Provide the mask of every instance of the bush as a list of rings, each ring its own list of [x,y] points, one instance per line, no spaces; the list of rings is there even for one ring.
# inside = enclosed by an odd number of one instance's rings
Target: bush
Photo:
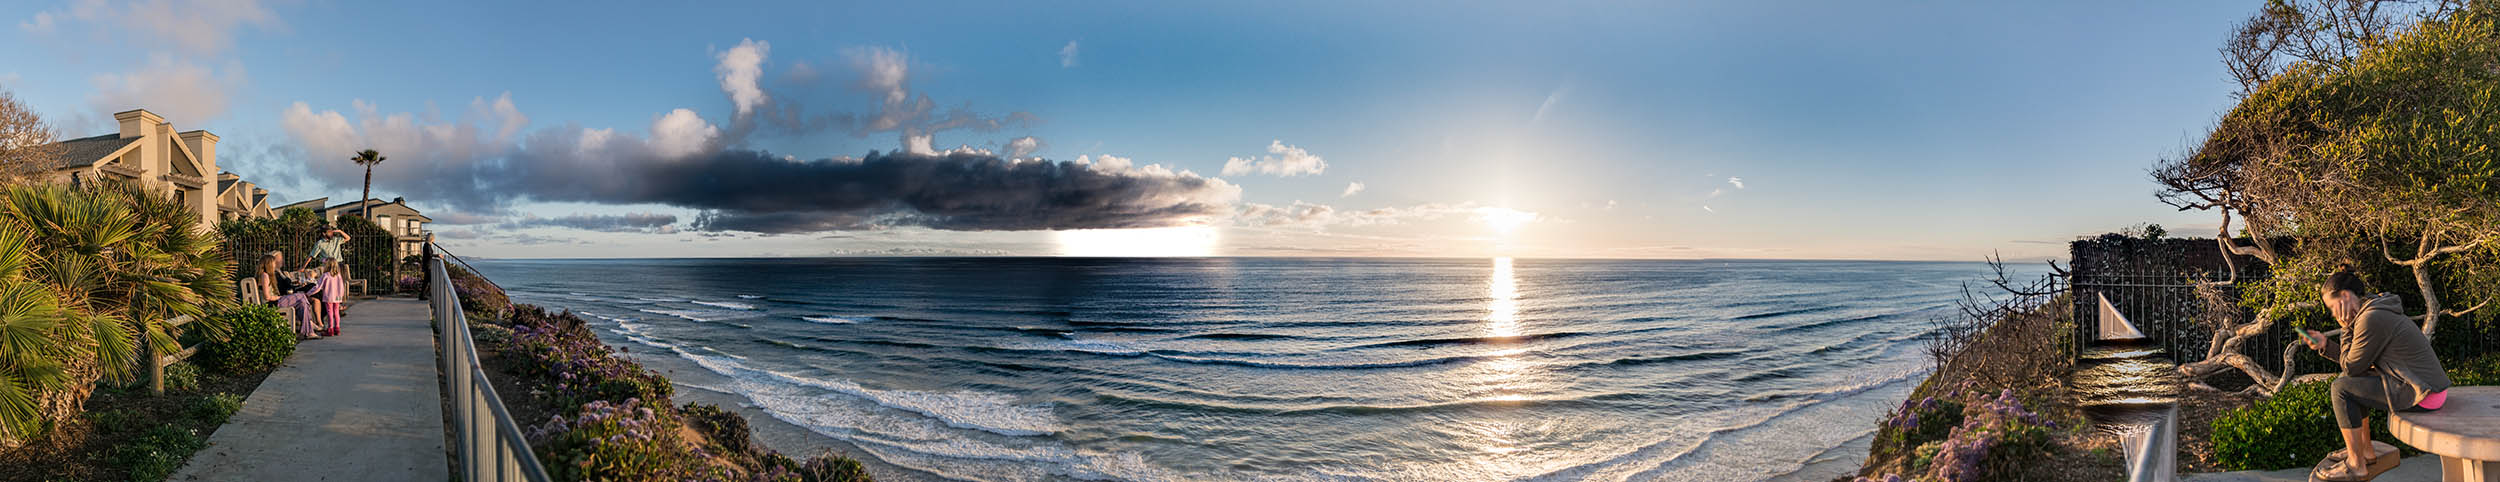
[[[512,315],[513,337],[516,352],[528,362],[519,364],[521,371],[541,381],[536,388],[551,397],[559,407],[577,407],[599,400],[615,405],[631,399],[666,401],[673,395],[673,386],[666,378],[646,370],[637,363],[615,355],[613,349],[603,344],[579,318],[569,313],[550,315],[535,307],[514,310]]]
[[[167,425],[159,425],[141,437],[114,448],[107,455],[110,464],[126,471],[132,480],[164,480],[180,467],[188,457],[205,446],[205,441],[194,431]]]
[[[689,426],[707,437],[727,451],[735,453],[745,453],[753,448],[749,426],[743,417],[713,405],[689,403],[680,408],[680,414]]]
[[[296,335],[284,317],[275,308],[258,305],[245,305],[214,316],[223,318],[236,332],[225,341],[208,343],[200,355],[203,363],[222,373],[237,375],[260,373],[275,369],[291,355],[296,346]]]
[[[2216,461],[2228,470],[2275,470],[2310,466],[2329,453],[2342,447],[2341,435],[2333,418],[2331,403],[2331,382],[2313,382],[2288,387],[2274,396],[2224,414],[2212,422],[2212,440]],[[2387,442],[2409,452],[2415,451],[2394,439],[2388,430],[2385,415],[2373,416],[2370,423],[2374,439]]]
[[[104,433],[117,433],[138,430],[140,422],[139,417],[129,409],[109,409],[90,412],[86,414],[96,431]]]
[[[222,425],[235,413],[240,409],[244,401],[243,397],[233,394],[223,393],[200,398],[192,407],[191,413],[194,418],[216,425]]]
[[[583,406],[577,418],[569,419],[559,416],[536,428],[534,438],[544,439],[535,447],[551,480],[692,480],[704,475],[717,475],[717,469],[703,462],[708,455],[691,449],[663,419],[668,407],[662,404],[657,412],[637,399],[629,399],[619,404],[595,401]]]
[[[169,392],[186,392],[198,389],[201,372],[200,367],[188,362],[179,362],[164,367],[163,372],[165,389]]]

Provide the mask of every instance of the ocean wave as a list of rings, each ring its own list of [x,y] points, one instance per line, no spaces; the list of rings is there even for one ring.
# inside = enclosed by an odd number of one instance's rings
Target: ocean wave
[[[1180,337],[1180,339],[1241,340],[1265,340],[1288,339],[1309,339],[1310,337],[1291,335],[1255,333],[1208,333],[1206,334],[1197,334]]]
[[[1795,308],[1743,315],[1730,318],[1729,320],[1734,321],[1752,320],[1813,313],[1828,311],[1840,308],[1840,306],[1832,305],[1801,308]]]
[[[757,310],[755,306],[749,304],[733,302],[722,302],[694,300],[696,301],[688,301],[693,304],[708,306],[720,308],[747,311]]]
[[[833,324],[854,324],[858,322],[857,320],[827,315],[818,315],[816,316],[796,316],[800,319],[811,322]]]
[[[679,298],[655,297],[636,297],[635,300],[646,302],[684,302],[688,300]]]
[[[1684,361],[1699,361],[1725,359],[1743,355],[1751,351],[1740,349],[1700,351],[1661,356],[1643,357],[1631,357],[1619,358],[1599,363],[1591,363],[1596,365],[1633,366]]]
[[[847,380],[812,378],[750,367],[734,359],[694,353],[680,348],[670,347],[676,354],[718,374],[742,380],[788,384],[815,388],[853,396],[885,407],[916,413],[939,420],[950,426],[1010,436],[1030,436],[1045,435],[1065,430],[1047,404],[1019,405],[1012,395],[973,391],[931,392],[925,391],[872,389]]]
[[[697,311],[681,310],[637,309],[637,311],[654,314],[665,315],[698,322],[706,322],[715,321],[721,318],[707,317],[707,313]]]
[[[735,296],[742,299],[760,299],[764,296],[757,295],[740,294]]]
[[[1347,349],[1411,347],[1434,347],[1439,346],[1507,343],[1514,343],[1543,340],[1568,338],[1587,335],[1590,333],[1578,332],[1556,332],[1558,333],[1527,334],[1508,336],[1494,336],[1423,339],[1394,341],[1355,346]]]
[[[1320,370],[1368,369],[1412,367],[1473,361],[1510,355],[1481,354],[1410,359],[1368,361],[1360,360],[1290,361],[1271,359],[1223,358],[1202,356],[1167,350],[1158,350],[1144,353],[1160,359],[1186,363],[1232,365],[1260,368]]]

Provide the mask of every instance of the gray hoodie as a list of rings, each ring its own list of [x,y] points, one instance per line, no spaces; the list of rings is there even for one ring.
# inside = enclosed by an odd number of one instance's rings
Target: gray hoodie
[[[2404,311],[2401,299],[2395,295],[2383,293],[2364,300],[2363,313],[2347,332],[2342,343],[2341,363],[2344,376],[2382,375],[2394,382],[2390,387],[2402,387],[2412,390],[2410,400],[2421,400],[2428,394],[2448,389],[2451,383],[2434,352],[2430,340]]]

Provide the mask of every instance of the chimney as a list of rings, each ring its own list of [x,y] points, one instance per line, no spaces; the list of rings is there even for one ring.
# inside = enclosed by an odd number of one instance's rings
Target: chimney
[[[163,125],[165,121],[162,117],[143,109],[137,109],[113,114],[119,125],[119,136],[123,139],[132,139],[146,136],[159,126]]]
[[[179,133],[178,137],[184,146],[199,157],[199,163],[201,168],[209,172],[217,172],[217,163],[216,146],[220,139],[218,135],[202,130],[191,131]]]

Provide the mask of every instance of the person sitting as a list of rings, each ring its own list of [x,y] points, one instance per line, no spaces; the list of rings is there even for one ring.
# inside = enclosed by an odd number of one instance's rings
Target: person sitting
[[[2368,421],[2369,410],[2420,411],[2436,410],[2443,405],[2451,382],[2436,356],[2430,341],[2404,312],[2400,297],[2383,293],[2363,299],[2364,286],[2361,280],[2347,269],[2333,273],[2321,289],[2321,300],[2344,331],[2340,341],[2315,331],[2302,330],[2303,338],[2313,349],[2340,362],[2340,375],[2333,383],[2332,407],[2346,450],[2331,457],[2312,475],[2320,481],[2368,481],[2400,464],[2396,453],[2374,453]]]
[[[308,291],[313,287],[297,281],[280,271],[283,259],[283,253],[273,251],[262,256],[257,281],[263,288],[261,302],[280,309],[282,313],[290,319],[299,338],[316,339],[320,336],[313,329],[318,315],[313,309],[314,301]]]

